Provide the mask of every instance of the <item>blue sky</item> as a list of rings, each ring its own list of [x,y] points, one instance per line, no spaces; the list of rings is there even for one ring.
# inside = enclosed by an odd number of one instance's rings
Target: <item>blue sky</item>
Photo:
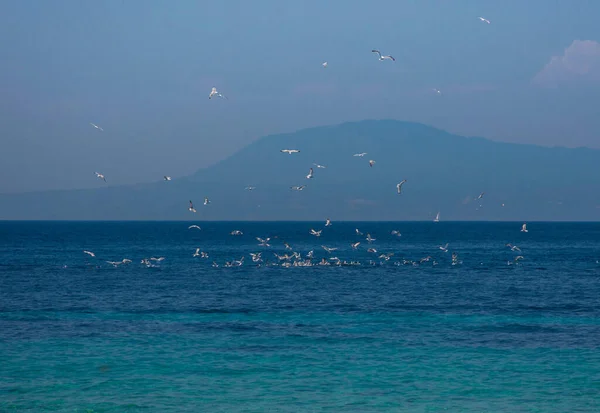
[[[112,185],[154,181],[167,174],[178,178],[217,161],[266,134],[355,120],[389,118],[421,122],[464,135],[475,135],[503,141],[556,145],[600,147],[597,105],[600,89],[600,26],[595,19],[600,13],[600,1],[369,1],[222,1],[218,2],[150,0],[22,0],[0,2],[0,34],[3,56],[0,68],[0,135],[2,150],[0,154],[0,192],[100,186],[92,172],[102,171]],[[370,51],[375,47],[396,57],[396,62],[379,62]],[[215,85],[229,100],[208,100],[208,92]],[[90,122],[103,126],[104,134],[92,128]],[[478,20],[478,15],[491,20],[490,26]],[[441,89],[442,95],[433,94],[431,88]]]

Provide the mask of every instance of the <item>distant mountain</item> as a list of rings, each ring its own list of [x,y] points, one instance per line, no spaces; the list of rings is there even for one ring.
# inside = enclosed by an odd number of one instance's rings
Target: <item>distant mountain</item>
[[[442,220],[596,220],[600,217],[600,150],[553,148],[495,142],[480,138],[458,136],[420,124],[389,120],[356,122],[264,137],[224,160],[191,176],[167,182],[71,191],[58,191],[0,195],[0,219],[192,220],[322,220],[328,217],[334,220],[432,220],[439,210]],[[396,194],[396,183],[407,179],[401,195]],[[186,209],[191,198],[199,213],[193,214]],[[290,155],[279,152],[283,148],[298,149],[300,153]],[[302,192],[289,190],[293,185],[307,185]],[[310,167],[314,167],[314,179],[305,179]],[[202,205],[204,195],[213,201],[207,206]],[[486,193],[481,201],[473,200],[482,192]],[[326,169],[316,168],[312,163],[324,164]],[[245,186],[256,186],[254,191],[245,191]],[[373,167],[369,167],[369,159],[377,161]],[[367,151],[364,157],[352,156]]]

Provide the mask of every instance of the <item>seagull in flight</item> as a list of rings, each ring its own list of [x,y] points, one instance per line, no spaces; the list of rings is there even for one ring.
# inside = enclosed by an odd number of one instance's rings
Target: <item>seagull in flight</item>
[[[231,232],[230,235],[239,236],[243,235],[243,232],[239,230],[235,230]]]
[[[205,196],[203,205],[205,205],[205,206],[211,203],[211,201],[206,197]]]
[[[253,186],[249,186],[245,188],[245,190],[250,191],[254,190],[255,189],[257,188]]]
[[[527,225],[525,222],[522,226],[521,232],[528,232]]]
[[[201,230],[201,227],[197,225],[192,225],[187,228],[189,229],[195,229],[193,228],[200,230]]]
[[[289,188],[296,191],[302,191],[305,187],[305,185],[300,185],[302,186],[293,186]]]
[[[390,55],[382,55],[380,51],[376,49],[373,49],[372,52],[378,54],[379,58],[380,61],[387,60],[395,61],[395,58]]]
[[[449,244],[447,242],[445,245],[441,246],[439,246],[439,249],[444,252],[448,252],[448,248]]]
[[[191,200],[189,202],[189,206],[188,210],[194,213],[196,213],[196,209],[195,209]]]
[[[323,68],[327,68],[328,64],[328,62],[326,61],[322,63]]]
[[[259,237],[256,237],[256,240],[260,242],[259,246],[265,246],[267,247],[271,245],[267,243],[269,242],[271,238],[267,238],[263,239]]]
[[[82,252],[91,256],[91,257],[95,257],[95,254],[94,253],[90,251],[85,250]]]
[[[95,172],[95,175],[98,177],[96,178],[102,179],[105,183],[106,181],[105,176],[102,174],[98,172]]]
[[[326,167],[326,166],[315,163],[312,164],[315,166],[315,167],[325,169]]]
[[[197,248],[194,254],[193,253],[193,257],[196,257],[201,255],[200,248]]]
[[[90,125],[97,129],[97,130],[102,131],[104,130],[99,126],[93,123],[90,123]]]
[[[360,242],[356,242],[356,243],[351,244],[352,249],[355,250],[356,250],[361,243]]]
[[[355,231],[357,235],[361,236],[364,234],[357,228],[356,227]]]
[[[401,194],[402,186],[406,181],[407,180],[402,180],[401,182],[396,185],[397,190],[397,194]]]
[[[169,176],[165,176],[163,177],[164,181],[170,181],[173,179]]]
[[[326,246],[322,245],[322,248],[329,253],[333,252],[334,251],[338,249],[336,248],[330,248]]]
[[[505,245],[511,249],[511,251],[516,251],[521,252],[521,249],[519,247],[515,246],[511,245],[513,244],[511,244],[509,243]]]
[[[309,233],[312,235],[317,236],[315,237],[320,237],[321,235],[322,230],[316,231],[313,229],[311,229]]]
[[[226,97],[217,91],[216,87],[213,87],[209,95],[209,99],[213,99],[211,98],[215,96],[219,97],[228,99]]]
[[[481,21],[486,23],[489,24],[490,24],[490,21],[487,19],[482,17],[478,17]]]
[[[364,152],[362,153],[357,153],[352,156],[356,157],[363,157],[368,153]]]
[[[313,177],[313,168],[310,168],[309,171],[308,175],[305,177],[308,179],[312,179]]]
[[[331,226],[332,224],[330,219],[329,218],[327,219],[326,220],[325,226],[328,227],[326,226]]]
[[[396,235],[397,237],[401,237],[401,235],[400,231],[396,230],[392,230],[391,233],[391,235]]]
[[[372,167],[373,167],[373,165],[377,162],[373,160],[369,160],[369,166]]]
[[[287,153],[291,155],[291,154],[295,153],[299,153],[300,151],[301,150],[293,149],[284,149],[280,150],[280,152],[285,153]]]
[[[477,200],[482,199],[484,196],[485,192],[482,192],[478,197],[478,198],[475,199]]]
[[[370,243],[376,240],[376,239],[371,237],[369,233],[368,232],[367,237],[366,239],[368,243]]]

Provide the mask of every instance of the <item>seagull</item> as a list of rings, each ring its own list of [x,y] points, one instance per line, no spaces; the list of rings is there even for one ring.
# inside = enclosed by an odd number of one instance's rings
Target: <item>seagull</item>
[[[327,219],[326,220],[325,226],[328,227],[326,226],[331,226],[332,224],[330,219],[329,218]]]
[[[360,242],[356,242],[356,243],[351,244],[352,249],[355,250],[357,249],[360,244]]]
[[[448,248],[449,244],[447,242],[445,245],[441,246],[439,246],[439,249],[444,252],[448,252]]]
[[[370,243],[376,240],[377,239],[372,238],[368,232],[367,237],[366,239],[368,243]]]
[[[162,257],[156,258],[155,257],[151,257],[150,260],[153,261],[160,262],[164,260],[166,258]]]
[[[485,193],[483,192],[475,199],[478,200],[483,198]]]
[[[356,227],[355,231],[357,235],[361,236],[364,234],[357,228]]]
[[[263,246],[270,246],[270,244],[268,244],[268,240],[269,242],[271,238],[261,239],[263,238],[257,237],[256,236],[256,240],[259,241],[260,244],[258,245]]]
[[[292,247],[286,242],[284,242],[285,249],[288,250],[292,250]]]
[[[437,94],[441,95],[442,94],[440,90],[436,88],[431,89]]]
[[[356,157],[363,157],[368,153],[364,152],[362,153],[357,153],[352,156]]]
[[[327,68],[328,64],[328,62],[326,61],[322,63],[322,66],[325,68]]]
[[[300,185],[302,186],[293,186],[289,188],[296,191],[302,191],[305,187],[305,185]]]
[[[210,203],[212,202],[206,197],[205,196],[203,205],[205,205],[205,206],[209,204]]]
[[[506,243],[506,247],[508,247],[512,250],[510,251],[516,251],[521,252],[521,249],[519,247],[515,246],[511,245],[513,244],[508,243],[507,245]]]
[[[377,162],[373,160],[369,160],[369,166],[372,167],[373,167],[373,165]]]
[[[377,250],[374,248],[368,248],[367,251],[369,253],[377,253]]]
[[[401,235],[400,231],[396,230],[392,230],[391,233],[391,235],[396,235],[397,237],[401,237]]]
[[[95,254],[94,253],[90,251],[85,250],[82,252],[91,256],[91,257],[95,257]]]
[[[311,229],[309,233],[312,235],[317,236],[315,237],[320,237],[321,235],[322,230],[316,231],[313,229]]]
[[[231,232],[230,235],[239,236],[243,235],[243,232],[239,230],[235,230]]]
[[[97,129],[97,130],[102,131],[104,130],[99,126],[93,123],[90,123],[90,125]]]
[[[527,225],[525,222],[522,226],[521,232],[528,232]]]
[[[257,188],[253,186],[249,186],[244,189],[250,191],[251,191]]]
[[[407,180],[402,180],[401,182],[396,185],[397,190],[397,194],[401,194],[402,186],[406,181]]]
[[[200,250],[200,248],[197,248],[194,254],[193,253],[193,257],[196,257],[201,255]]]
[[[288,153],[290,155],[294,153],[299,153],[300,151],[301,150],[293,149],[283,149],[279,151],[283,153]]]
[[[486,23],[489,24],[490,24],[490,21],[489,20],[482,17],[478,17],[481,21]]]
[[[395,61],[395,58],[390,55],[382,55],[380,51],[376,49],[373,49],[372,51],[373,53],[377,53],[380,61],[386,60],[390,60]]]
[[[209,95],[209,99],[210,99],[214,96],[225,98],[227,98],[226,97],[217,91],[216,87],[213,87]]]
[[[99,172],[93,172],[97,175],[95,176],[99,178],[97,179],[101,179],[105,182],[106,182],[106,178]]]
[[[326,246],[322,245],[322,248],[329,253],[331,253],[333,251],[337,250],[337,248],[330,248]]]
[[[195,209],[191,200],[189,202],[189,206],[188,210],[194,213],[196,213],[196,209]]]
[[[192,225],[188,227],[188,229],[192,229],[194,228],[200,230],[201,230],[201,227],[197,225]]]
[[[309,171],[308,176],[307,174],[306,178],[309,179],[313,178],[313,168],[310,168]]]
[[[326,166],[315,163],[312,164],[318,168],[320,168],[325,169],[326,167]]]
[[[252,256],[252,261],[254,262],[258,262],[262,261],[261,254],[263,253],[259,252],[257,253],[250,253],[251,258]]]
[[[163,177],[164,181],[170,181],[173,179],[169,176],[165,176]]]

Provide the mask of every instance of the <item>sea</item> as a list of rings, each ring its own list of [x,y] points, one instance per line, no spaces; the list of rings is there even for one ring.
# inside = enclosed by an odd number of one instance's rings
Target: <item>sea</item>
[[[323,222],[0,222],[0,412],[595,412],[600,412],[600,223],[528,222],[528,232],[521,232],[522,222],[333,222],[329,227]],[[260,247],[257,238],[271,238]],[[309,230],[322,231],[317,237]]]

